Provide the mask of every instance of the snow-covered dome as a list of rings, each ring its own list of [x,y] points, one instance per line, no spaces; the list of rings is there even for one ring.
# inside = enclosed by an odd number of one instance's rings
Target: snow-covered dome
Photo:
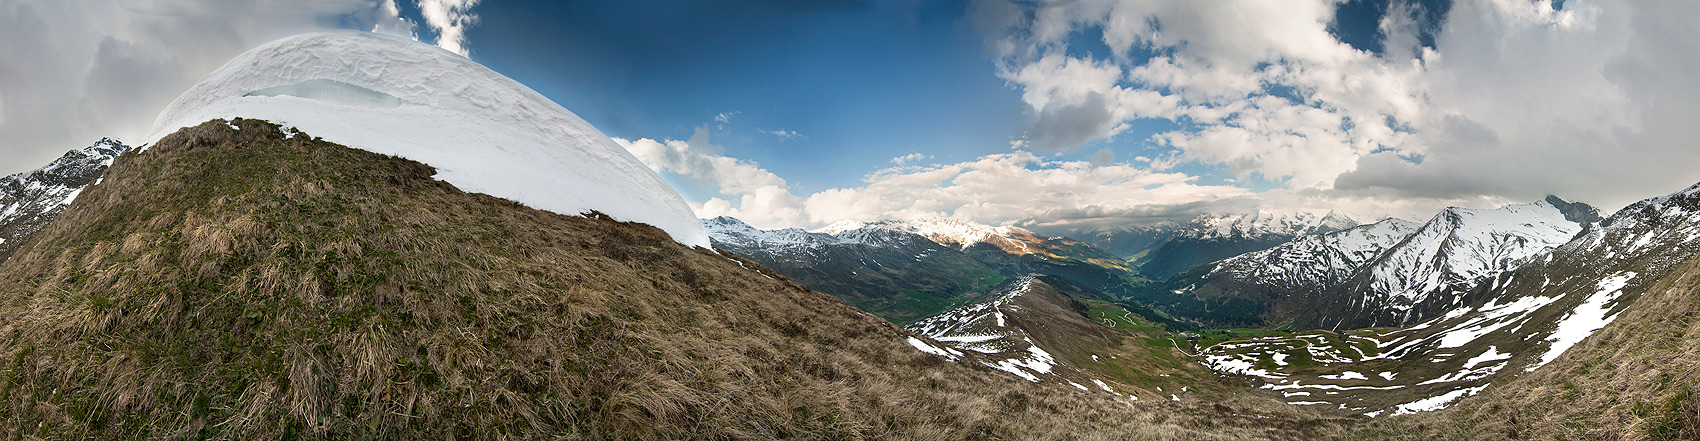
[[[436,167],[437,177],[466,191],[485,193],[557,213],[576,214],[596,210],[622,221],[642,222],[661,228],[682,244],[708,247],[710,240],[684,199],[652,170],[584,120],[535,91],[466,58],[423,43],[375,33],[344,31],[297,35],[272,42],[243,53],[187,90],[158,116],[148,145],[180,128],[219,118],[255,118],[295,127],[314,136],[359,149],[409,158]]]

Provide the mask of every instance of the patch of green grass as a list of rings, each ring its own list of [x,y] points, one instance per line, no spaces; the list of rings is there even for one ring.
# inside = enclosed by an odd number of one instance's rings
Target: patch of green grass
[[[1685,388],[1665,399],[1661,404],[1640,403],[1632,409],[1632,414],[1643,419],[1645,423],[1645,435],[1652,440],[1689,440],[1700,439],[1700,400],[1696,400],[1693,389]]]
[[[1007,277],[987,269],[981,268],[970,268],[958,273],[958,282],[968,287],[969,291],[975,293],[983,293],[1004,282]]]
[[[1083,302],[1087,305],[1089,317],[1098,322],[1138,335],[1157,335],[1167,332],[1163,326],[1153,323],[1141,316],[1133,313],[1112,302],[1094,299]]]

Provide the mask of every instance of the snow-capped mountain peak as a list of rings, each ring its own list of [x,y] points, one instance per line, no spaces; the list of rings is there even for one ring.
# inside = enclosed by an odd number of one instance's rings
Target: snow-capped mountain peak
[[[1273,236],[1295,236],[1320,232],[1324,229],[1331,231],[1357,226],[1356,222],[1343,214],[1332,211],[1324,215],[1306,212],[1279,213],[1259,210],[1251,213],[1229,214],[1209,214],[1199,216],[1190,221],[1186,228],[1191,231],[1182,234],[1201,239],[1250,238]]]
[[[1494,209],[1447,208],[1432,218],[1413,234],[1368,265],[1352,286],[1357,306],[1380,312],[1359,311],[1373,317],[1357,326],[1410,324],[1433,316],[1456,303],[1457,297],[1484,280],[1527,263],[1569,241],[1588,226],[1586,213],[1593,211],[1592,207],[1555,198],[1532,203],[1508,205]]]
[[[903,220],[883,220],[871,222],[861,222],[848,220],[835,222],[825,227],[813,230],[813,233],[826,234],[848,240],[866,236],[865,232],[872,230],[892,231],[919,235],[940,244],[965,250],[979,243],[988,243],[1015,254],[1027,254],[1035,252],[1026,242],[1045,238],[1025,229],[1011,226],[991,226],[970,221],[934,215],[925,215]]]
[[[117,157],[132,148],[116,140],[104,138],[88,147],[71,151],[41,168],[0,178],[0,259],[4,257],[53,219],[80,194],[86,186],[96,182]]]
[[[844,232],[862,228],[867,225],[862,222],[851,220],[842,220],[830,224],[824,227],[812,230],[812,232],[836,235]]]
[[[1324,234],[1349,229],[1360,225],[1361,224],[1346,214],[1337,211],[1331,210],[1306,232],[1309,234]]]
[[[826,243],[837,241],[832,235],[810,232],[796,228],[769,230],[757,229],[735,218],[723,216],[702,220],[704,228],[711,240],[718,243],[740,247],[747,247],[773,249],[796,248],[818,248]]]
[[[1007,226],[995,227],[964,220],[934,216],[923,216],[904,221],[888,221],[876,222],[872,226],[922,235],[941,244],[954,245],[964,249],[978,243],[1009,236],[1016,233],[1033,234],[1023,229]]]

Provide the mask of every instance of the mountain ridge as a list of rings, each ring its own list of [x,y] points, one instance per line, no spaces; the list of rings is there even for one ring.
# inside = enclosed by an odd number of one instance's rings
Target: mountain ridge
[[[1177,229],[1176,234],[1167,239],[1147,256],[1139,267],[1142,274],[1155,279],[1165,279],[1207,263],[1250,252],[1261,251],[1303,236],[1342,230],[1359,224],[1343,214],[1333,211],[1320,216],[1310,212],[1282,213],[1259,211],[1253,213],[1200,215]]]
[[[16,249],[49,223],[78,196],[83,188],[97,181],[117,157],[133,148],[111,138],[104,138],[88,147],[70,151],[41,168],[0,178],[0,263]]]

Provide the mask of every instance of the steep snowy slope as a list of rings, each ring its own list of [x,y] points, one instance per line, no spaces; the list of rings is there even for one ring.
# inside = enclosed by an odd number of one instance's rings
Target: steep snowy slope
[[[1419,224],[1399,219],[1388,219],[1375,223],[1324,234],[1306,235],[1270,249],[1239,255],[1204,266],[1142,290],[1141,302],[1167,305],[1167,309],[1212,326],[1239,327],[1258,327],[1283,324],[1315,305],[1318,295],[1348,280],[1363,266],[1416,231]],[[1188,309],[1181,300],[1192,300],[1198,303],[1239,306]]]
[[[1384,428],[1404,439],[1630,439],[1681,440],[1700,439],[1700,396],[1695,380],[1700,373],[1700,251],[1700,189],[1700,184],[1670,195],[1649,199],[1620,210],[1598,228],[1555,251],[1553,260],[1510,274],[1489,295],[1499,297],[1498,304],[1514,299],[1551,301],[1553,312],[1487,333],[1472,333],[1472,345],[1517,339],[1529,342],[1510,361],[1501,377],[1474,398],[1462,400],[1446,411],[1410,419]],[[1395,438],[1381,434],[1364,433],[1359,438]]]
[[[1258,280],[1284,287],[1298,289],[1327,287],[1342,282],[1361,266],[1417,231],[1418,224],[1400,219],[1387,219],[1376,223],[1325,234],[1305,236],[1271,249],[1242,255],[1220,261],[1209,271],[1208,275],[1229,277],[1241,280]]]
[[[89,185],[97,181],[118,155],[130,150],[129,146],[108,138],[80,150],[73,150],[40,169],[0,178],[0,261],[4,260],[15,250],[51,221]]]
[[[1436,215],[1419,230],[1366,266],[1363,271],[1324,297],[1313,315],[1301,318],[1301,324],[1336,329],[1408,325],[1442,314],[1464,302],[1462,296],[1479,282],[1526,263],[1568,241],[1588,225],[1598,220],[1598,213],[1590,207],[1550,197],[1535,203],[1511,205],[1491,210],[1449,208]]]
[[[1264,250],[1304,235],[1326,233],[1356,226],[1356,222],[1340,213],[1332,212],[1322,215],[1307,212],[1287,213],[1275,213],[1259,211],[1254,213],[1201,215],[1180,228],[1177,233],[1154,251],[1140,266],[1140,272],[1148,277],[1162,279],[1184,272],[1204,264],[1244,253]]]
[[[537,208],[570,215],[596,210],[618,220],[648,223],[668,232],[679,243],[709,247],[709,241],[689,206],[658,175],[586,122],[540,94],[466,58],[404,38],[364,32],[329,32],[301,35],[274,41],[241,54],[182,94],[158,116],[148,144],[179,129],[213,119],[252,118],[281,123],[355,148],[414,159],[437,168],[436,177],[465,190],[514,200]]]

